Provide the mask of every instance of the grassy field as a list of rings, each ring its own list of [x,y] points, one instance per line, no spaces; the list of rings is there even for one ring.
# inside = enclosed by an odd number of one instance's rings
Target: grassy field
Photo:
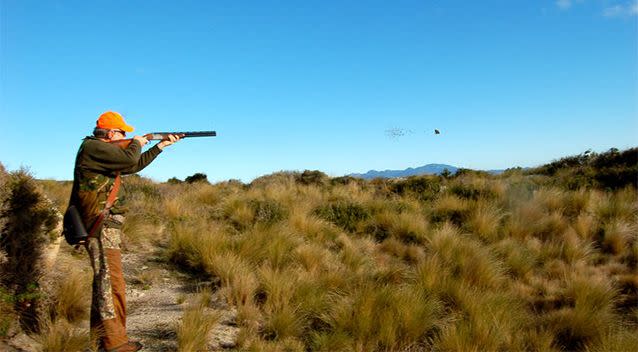
[[[219,289],[228,302],[237,307],[240,327],[239,349],[257,351],[575,351],[630,351],[638,345],[638,196],[632,150],[627,166],[618,161],[604,166],[599,160],[623,153],[588,156],[574,164],[569,157],[535,170],[510,170],[499,176],[464,169],[455,176],[425,176],[399,180],[364,181],[347,177],[330,178],[319,172],[281,172],[255,179],[250,185],[235,181],[210,184],[206,182],[161,184],[139,177],[125,178],[130,210],[125,229],[129,244],[158,247],[164,257],[181,267],[201,275],[219,278]],[[185,325],[208,330],[214,319],[202,324],[196,308],[190,310],[180,333],[180,346],[202,345]],[[42,187],[63,200],[69,185],[49,182]],[[61,302],[68,315],[75,316],[73,304]]]
[[[598,170],[575,185],[569,174],[583,171],[571,165],[546,176],[542,169],[529,171],[511,170],[500,177],[466,170],[453,177],[424,176],[402,180],[376,180],[368,182],[347,178],[329,178],[318,172],[271,174],[245,185],[238,182],[178,184],[156,184],[140,178],[130,180],[132,215],[126,229],[132,242],[150,239],[166,246],[165,255],[178,265],[219,278],[224,297],[239,309],[242,348],[249,350],[397,351],[428,350],[472,351],[497,350],[563,350],[626,351],[638,346],[638,195],[634,184],[600,184]]]

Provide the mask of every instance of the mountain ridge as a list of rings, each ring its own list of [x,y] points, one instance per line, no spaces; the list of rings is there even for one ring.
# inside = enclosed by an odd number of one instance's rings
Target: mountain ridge
[[[429,174],[434,174],[439,175],[446,169],[452,174],[456,173],[459,168],[458,167],[446,164],[437,164],[433,163],[414,168],[410,167],[402,170],[392,170],[388,169],[380,171],[376,170],[370,170],[365,173],[352,173],[347,176],[357,177],[365,179],[382,178],[390,178],[405,177]]]

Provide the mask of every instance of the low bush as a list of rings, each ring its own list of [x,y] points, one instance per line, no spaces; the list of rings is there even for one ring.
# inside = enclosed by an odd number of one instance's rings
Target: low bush
[[[359,204],[344,202],[335,202],[330,204],[324,205],[317,208],[313,211],[313,214],[338,226],[349,232],[357,232],[363,222],[371,217],[371,212],[366,208]]]
[[[0,217],[2,225],[0,236],[0,253],[4,256],[4,260],[0,261],[0,286],[4,287],[4,299],[10,299],[14,309],[19,317],[19,321],[23,329],[30,331],[37,331],[39,327],[38,316],[41,294],[39,287],[39,283],[41,275],[41,260],[45,245],[48,244],[59,221],[58,213],[51,202],[46,199],[36,182],[26,171],[16,171],[4,176],[0,187],[3,191]]]
[[[441,183],[441,178],[437,176],[414,176],[390,184],[389,189],[391,192],[401,196],[411,196],[424,201],[436,199],[441,191],[442,184]]]

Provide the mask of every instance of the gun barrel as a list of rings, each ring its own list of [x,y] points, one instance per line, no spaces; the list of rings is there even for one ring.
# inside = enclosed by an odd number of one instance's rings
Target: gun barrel
[[[168,134],[178,135],[182,138],[191,137],[213,137],[217,136],[216,131],[193,131],[189,132],[153,132],[144,136],[149,140],[160,140],[167,139]]]

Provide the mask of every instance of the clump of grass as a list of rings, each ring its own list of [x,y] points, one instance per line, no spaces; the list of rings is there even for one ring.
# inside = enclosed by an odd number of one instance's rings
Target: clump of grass
[[[288,337],[289,338],[280,339],[272,341],[256,340],[251,341],[246,348],[246,351],[263,352],[302,352],[306,351],[303,341],[294,338]]]
[[[615,220],[621,220],[632,221],[638,213],[638,203],[636,200],[638,197],[636,190],[633,188],[626,188],[614,193],[597,193],[595,196],[594,207],[593,211],[597,216],[600,221],[604,223]]]
[[[55,320],[63,319],[71,323],[85,320],[88,316],[90,300],[90,290],[86,289],[90,286],[90,278],[85,274],[77,270],[72,269],[65,276],[63,280],[59,280],[53,294],[53,303],[51,314]]]
[[[501,264],[483,247],[478,243],[465,236],[460,235],[457,229],[453,226],[449,224],[445,224],[442,228],[434,232],[430,244],[432,253],[438,256],[449,269],[453,275],[474,286],[481,287],[497,287],[503,280],[503,272]]]
[[[481,199],[488,200],[499,200],[505,195],[505,188],[499,181],[490,181],[485,177],[466,175],[459,177],[450,185],[449,193],[454,195],[462,199],[471,200],[477,200]]]
[[[603,228],[601,243],[603,250],[614,255],[622,254],[630,245],[634,241],[636,241],[637,235],[636,237],[637,226],[621,220],[615,219],[605,224]]]
[[[544,209],[549,213],[554,212],[558,212],[562,213],[564,206],[563,200],[565,196],[565,192],[563,190],[556,188],[541,188],[534,193],[533,201],[538,203]]]
[[[563,239],[558,241],[558,245],[560,246],[559,257],[570,263],[576,263],[580,261],[586,261],[594,250],[590,242],[584,241],[579,237],[575,230],[570,228],[563,234]]]
[[[257,227],[237,237],[234,244],[234,248],[239,255],[243,258],[250,261],[253,265],[258,266],[266,262],[275,267],[282,267],[288,264],[293,258],[294,249],[301,243],[301,239],[293,234],[285,227]]]
[[[63,351],[76,352],[85,351],[91,345],[89,331],[86,329],[79,328],[63,319],[58,319],[53,322],[49,321],[43,322],[40,333],[33,336],[38,345],[37,350],[44,352],[56,352]]]
[[[499,234],[500,224],[505,215],[502,210],[492,203],[483,202],[479,202],[470,214],[466,224],[467,229],[472,233],[478,236],[479,238],[488,243],[497,241],[499,238]]]
[[[533,235],[543,240],[549,240],[558,238],[567,230],[568,224],[565,218],[558,212],[554,212],[547,215],[537,222],[533,228]]]
[[[575,277],[569,283],[564,298],[567,304],[564,308],[547,314],[545,323],[554,334],[554,346],[566,350],[581,350],[601,342],[609,328],[618,324],[614,306],[614,300],[617,294],[611,285],[606,281],[600,278],[594,280],[590,277]]]
[[[591,197],[591,192],[586,189],[582,188],[575,191],[569,192],[565,192],[563,196],[563,203],[562,210],[564,215],[570,219],[574,219],[580,216],[583,212],[587,211],[590,207]]]
[[[468,285],[461,285],[454,291],[454,298],[461,311],[459,318],[452,324],[447,325],[435,343],[443,350],[473,351],[522,350],[520,335],[526,323],[526,312],[521,303],[514,298],[507,292],[481,292]]]
[[[171,261],[191,269],[200,270],[205,270],[205,260],[225,251],[230,245],[230,239],[223,225],[216,222],[190,221],[186,222],[180,222],[172,224],[170,231],[171,234],[166,252]]]
[[[337,345],[352,344],[348,347],[355,350],[399,350],[427,343],[427,335],[437,328],[442,307],[439,301],[432,297],[425,295],[422,291],[404,287],[398,290],[385,286],[363,285],[348,295],[336,294],[332,296],[329,310],[323,315],[322,319],[329,327],[332,337],[325,334],[317,334],[314,338],[314,345]]]
[[[310,273],[316,273],[322,270],[328,270],[335,265],[335,259],[333,253],[319,244],[313,243],[306,244],[302,244],[295,248],[293,253],[295,262],[300,264],[304,269]]]
[[[494,245],[494,250],[497,255],[501,257],[505,266],[505,270],[511,275],[515,277],[523,277],[532,271],[539,261],[537,252],[531,249],[522,242],[510,238],[506,238]]]
[[[462,225],[470,209],[468,201],[460,198],[454,195],[443,195],[434,204],[430,217],[433,222],[439,223],[448,221],[458,225]]]
[[[424,243],[429,229],[429,225],[424,216],[420,214],[412,212],[395,213],[387,209],[383,211],[375,214],[367,226],[365,232],[374,236],[379,243],[389,237],[393,237],[406,243]]]
[[[524,240],[533,235],[535,227],[545,216],[546,214],[539,203],[531,201],[519,204],[515,204],[511,210],[510,209],[511,214],[507,219],[503,227],[504,235],[515,238],[520,240]]]
[[[592,214],[586,213],[581,213],[571,224],[572,228],[574,229],[581,239],[588,241],[592,241],[596,230],[597,224],[596,220]]]
[[[228,219],[233,226],[240,231],[247,229],[254,223],[255,215],[254,210],[248,203],[246,199],[240,196],[235,196],[227,198],[223,205],[223,214],[226,219]]]
[[[227,301],[231,304],[240,306],[253,303],[253,298],[258,287],[258,281],[254,272],[254,266],[250,265],[246,260],[233,253],[224,253],[219,255],[214,255],[204,258],[204,267],[207,272],[217,277],[219,277],[223,285],[222,291],[225,295]]]
[[[183,317],[177,328],[177,342],[179,351],[203,351],[207,350],[208,334],[219,321],[221,317],[219,313],[213,312],[207,309],[206,298],[207,293],[200,293],[197,302],[193,304],[185,310]]]

